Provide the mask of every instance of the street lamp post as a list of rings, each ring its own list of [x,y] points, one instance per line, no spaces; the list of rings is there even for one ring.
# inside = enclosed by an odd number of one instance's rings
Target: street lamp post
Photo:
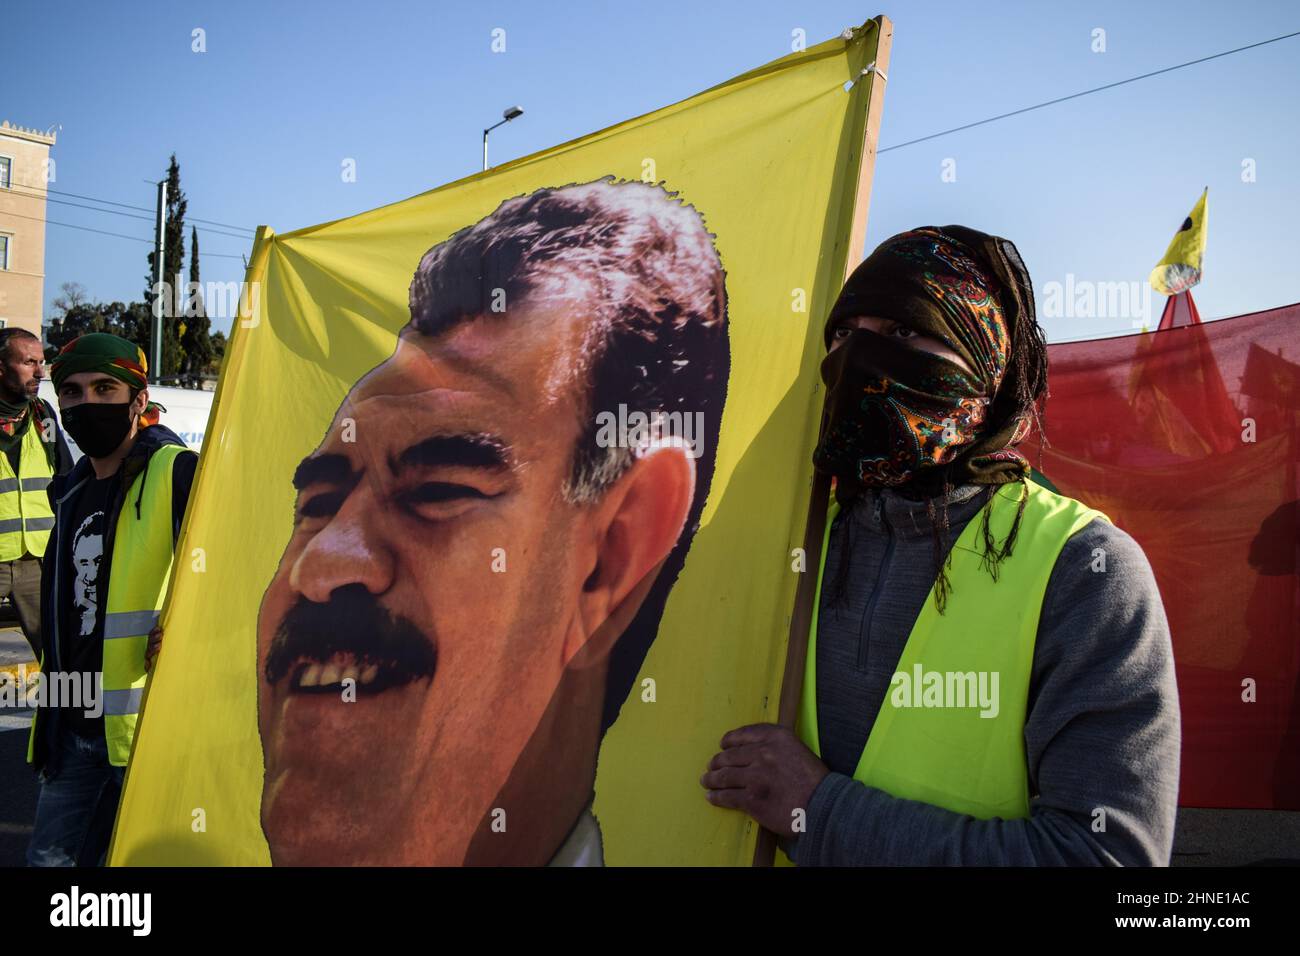
[[[163,344],[163,318],[168,293],[164,291],[166,280],[164,255],[165,251],[165,238],[167,195],[167,179],[157,182],[156,234],[155,239],[155,257],[153,274],[154,282],[153,290],[155,294],[152,312],[150,351],[148,374],[150,384],[157,384],[160,380],[162,368]]]
[[[522,115],[523,111],[518,105],[507,108],[503,113],[503,119],[495,124],[487,128],[483,132],[483,171],[488,170],[488,136],[490,131]]]

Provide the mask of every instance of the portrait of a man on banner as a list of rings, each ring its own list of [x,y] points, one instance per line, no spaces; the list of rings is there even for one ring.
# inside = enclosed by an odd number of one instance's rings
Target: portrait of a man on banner
[[[517,196],[424,253],[410,282],[410,316],[391,355],[352,386],[319,445],[297,465],[293,528],[261,603],[257,628],[258,728],[266,761],[260,819],[274,864],[601,864],[601,837],[591,806],[600,741],[629,697],[709,495],[730,366],[725,270],[700,211],[661,186],[606,178]]]

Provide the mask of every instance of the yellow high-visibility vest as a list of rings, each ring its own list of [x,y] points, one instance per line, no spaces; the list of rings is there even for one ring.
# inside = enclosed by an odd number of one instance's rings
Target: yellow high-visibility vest
[[[55,517],[48,499],[47,490],[54,473],[53,446],[45,444],[40,420],[31,420],[22,438],[18,475],[14,472],[7,455],[0,453],[0,561],[14,561],[28,554],[41,558],[44,554]]]
[[[918,615],[853,776],[856,780],[897,797],[920,801],[981,819],[1029,817],[1030,791],[1024,733],[1034,649],[1043,600],[1056,560],[1068,539],[1095,519],[1110,520],[1106,515],[1030,481],[1000,485],[987,503],[992,539],[1000,544],[1009,532],[1021,497],[1028,495],[1014,550],[998,565],[997,581],[981,566],[983,510],[969,520],[953,547],[948,574],[950,586],[944,613],[939,613],[934,586]],[[822,550],[797,731],[805,744],[820,757],[816,689],[817,614],[832,522],[839,508],[832,503]],[[997,673],[997,713],[970,704],[970,691],[984,674],[987,688]]]
[[[180,445],[163,445],[154,451],[147,467],[133,479],[126,491],[116,522],[104,618],[102,681],[104,728],[110,764],[125,767],[129,759],[147,676],[144,660],[148,633],[157,621],[166,593],[173,561],[173,466],[176,456],[189,450]],[[33,763],[39,708],[33,721],[28,750],[28,761]],[[135,501],[141,501],[138,518]]]

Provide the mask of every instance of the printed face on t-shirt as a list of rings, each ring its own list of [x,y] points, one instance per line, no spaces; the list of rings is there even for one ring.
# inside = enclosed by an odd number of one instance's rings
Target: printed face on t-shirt
[[[86,517],[75,533],[73,545],[73,564],[75,576],[73,595],[73,604],[80,616],[79,634],[87,637],[93,632],[96,620],[98,575],[102,556],[102,531],[104,511],[96,511]]]

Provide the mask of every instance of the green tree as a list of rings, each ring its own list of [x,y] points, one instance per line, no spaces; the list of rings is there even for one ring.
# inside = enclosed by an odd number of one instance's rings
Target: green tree
[[[224,332],[217,331],[211,335],[211,341],[213,352],[213,358],[207,371],[211,374],[219,374],[227,346],[227,338]]]
[[[72,308],[89,303],[89,299],[85,287],[77,282],[63,282],[60,287],[60,293],[51,300],[51,306],[59,313],[53,317],[56,321],[61,320]]]
[[[196,388],[202,387],[200,377],[205,373],[213,358],[213,348],[210,335],[210,323],[206,313],[201,291],[199,257],[199,243],[196,229],[191,230],[191,255],[189,273],[189,288],[194,291],[192,296],[185,296],[185,310],[180,322],[180,345],[183,356],[182,378],[184,383]]]
[[[185,254],[184,245],[184,218],[187,207],[187,200],[181,187],[179,166],[174,152],[170,158],[167,176],[167,200],[165,210],[163,263],[164,267],[161,279],[172,293],[162,304],[156,303],[152,285],[155,266],[156,252],[152,250],[147,257],[151,273],[146,278],[145,301],[151,309],[161,307],[163,335],[161,368],[157,372],[160,378],[176,376],[182,369],[184,355],[180,340],[180,324],[182,317],[177,315],[177,280],[183,276]],[[179,300],[184,303],[184,283],[180,282]],[[152,350],[146,345],[146,355],[152,355]]]
[[[122,330],[119,334],[133,342],[141,348],[147,357],[152,325],[152,316],[149,305],[143,302],[131,302],[125,309],[120,318]]]
[[[47,334],[47,340],[51,350],[55,352],[68,342],[83,334],[94,332],[106,332],[124,337],[143,347],[147,343],[149,311],[147,306],[142,303],[125,304],[121,302],[103,303],[82,302],[67,309],[62,317],[55,319]]]

